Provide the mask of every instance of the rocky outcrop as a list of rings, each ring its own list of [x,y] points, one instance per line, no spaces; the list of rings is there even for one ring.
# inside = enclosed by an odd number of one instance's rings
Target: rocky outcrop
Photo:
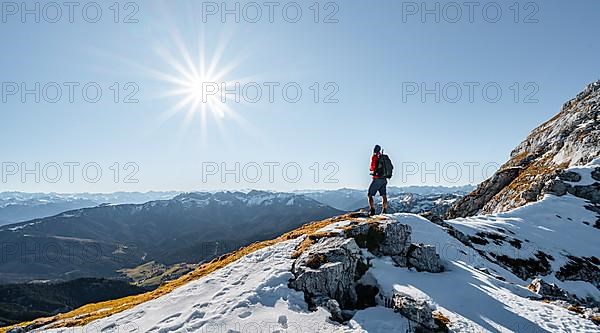
[[[577,313],[581,317],[589,319],[600,325],[600,322],[594,318],[600,318],[600,314],[599,303],[591,297],[584,299],[579,298],[575,295],[570,293],[559,287],[555,284],[546,282],[543,278],[538,277],[531,282],[528,286],[528,289],[537,294],[541,300],[565,308],[570,311]]]
[[[382,221],[378,223],[365,223],[350,225],[345,231],[346,237],[354,238],[359,246],[367,249],[375,254],[392,256],[397,255],[406,255],[410,245],[410,241],[411,227],[403,224],[386,221]]]
[[[553,283],[548,283],[541,278],[536,278],[529,284],[528,289],[534,292],[540,296],[544,299],[549,300],[565,300],[569,301],[573,299],[566,291],[557,286]]]
[[[495,253],[489,253],[490,256],[500,265],[512,271],[517,276],[524,280],[527,280],[539,275],[549,275],[552,271],[552,267],[550,263],[554,258],[541,251],[537,251],[532,258],[523,259],[521,258],[513,258],[506,255],[499,255]]]
[[[305,298],[311,309],[322,307],[330,311],[331,319],[341,322],[346,321],[352,317],[354,310],[376,305],[376,296],[381,294],[376,282],[364,277],[369,268],[368,258],[374,256],[389,256],[400,266],[435,273],[442,272],[444,268],[434,246],[411,243],[411,227],[393,220],[379,220],[375,222],[352,223],[337,230],[319,234],[324,236],[301,253],[292,266],[293,279],[288,283],[291,288],[304,292]],[[431,310],[426,304],[398,296],[393,302],[399,306],[393,307],[426,327],[430,327],[433,322]],[[423,322],[421,316],[429,311]]]
[[[354,308],[357,302],[357,296],[354,282],[364,274],[365,269],[359,269],[359,266],[366,267],[366,261],[362,256],[358,246],[353,238],[329,237],[320,240],[301,255],[295,262],[292,269],[295,279],[290,282],[290,286],[295,289],[304,291],[306,298],[314,304],[316,299],[324,297],[336,300],[339,305],[344,308]]]
[[[532,131],[528,137],[511,152],[510,158],[495,175],[483,182],[471,193],[456,203],[445,215],[446,219],[471,216],[479,213],[483,214],[503,212],[540,199],[544,188],[560,193],[564,191],[560,184],[547,184],[568,167],[586,164],[600,156],[600,80],[587,86],[585,90],[563,105],[561,111],[551,119]],[[584,189],[578,189],[581,196],[590,196]],[[597,171],[595,177],[600,178]],[[562,177],[570,177],[569,173]]]
[[[444,268],[434,246],[421,244],[411,244],[411,226],[389,221],[382,221],[378,223],[366,223],[349,226],[345,233],[347,236],[355,239],[360,247],[365,248],[377,255],[384,256],[390,256],[398,266],[405,267],[414,268],[419,271],[425,271],[435,273],[442,272]]]
[[[508,167],[497,172],[490,178],[481,183],[474,191],[459,200],[446,212],[445,216],[450,218],[471,216],[477,214],[490,200],[515,179],[517,178],[521,170],[521,167]]]
[[[559,178],[557,179],[553,179],[547,182],[542,190],[542,193],[554,194],[555,195],[560,196],[564,195],[568,193],[575,196],[588,200],[594,204],[600,204],[600,183],[598,182],[588,185],[572,185],[565,182]]]

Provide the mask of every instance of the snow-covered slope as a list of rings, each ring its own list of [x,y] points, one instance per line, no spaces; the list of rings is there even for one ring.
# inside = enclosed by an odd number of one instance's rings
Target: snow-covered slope
[[[440,228],[417,216],[404,214],[395,215],[397,221],[411,225],[413,241],[429,244],[435,244],[446,269],[443,273],[430,273],[394,266],[392,261],[386,258],[379,258],[372,261],[373,265],[369,272],[374,276],[385,292],[400,291],[426,300],[450,320],[449,329],[459,332],[600,332],[600,328],[588,320],[583,319],[559,306],[543,303],[535,299],[536,295],[527,289],[527,284],[507,270],[489,261],[445,232]]]
[[[471,246],[489,259],[513,271],[523,279],[530,279],[539,276],[583,300],[589,298],[600,300],[600,233],[600,212],[598,206],[585,199],[571,194],[565,190],[561,196],[548,194],[541,200],[521,207],[505,213],[475,216],[447,221],[449,225],[464,234]],[[573,176],[569,185],[580,190],[572,193],[584,192],[591,195],[598,195],[597,181],[591,175],[600,168],[600,161],[595,160],[585,166],[569,168],[567,172]]]
[[[88,329],[148,332],[169,332],[173,331],[186,332],[243,332],[255,327],[272,332],[278,329],[282,330],[299,325],[304,329],[327,324],[328,313],[324,310],[309,313],[302,293],[288,288],[287,283],[292,276],[291,269],[293,261],[290,257],[300,239],[280,243],[248,255],[224,268],[196,281],[190,283],[163,297],[145,303],[139,306],[113,316],[96,321],[85,327],[84,332]]]

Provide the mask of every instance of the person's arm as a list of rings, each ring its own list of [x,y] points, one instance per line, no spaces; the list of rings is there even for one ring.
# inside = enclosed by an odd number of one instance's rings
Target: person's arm
[[[373,154],[371,158],[370,172],[371,171],[373,173],[375,172],[377,165],[377,155],[375,154]]]

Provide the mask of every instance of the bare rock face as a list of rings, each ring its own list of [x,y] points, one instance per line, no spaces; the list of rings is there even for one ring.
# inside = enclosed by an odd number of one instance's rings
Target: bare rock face
[[[383,238],[379,245],[377,252],[383,255],[398,255],[405,254],[410,246],[412,228],[408,225],[397,223],[382,223],[375,227],[376,231],[382,233]]]
[[[323,296],[337,301],[342,308],[353,308],[357,301],[357,295],[355,289],[355,281],[361,276],[357,276],[357,268],[359,264],[366,265],[365,260],[360,253],[360,249],[353,238],[329,237],[320,240],[303,253],[295,262],[292,269],[295,279],[290,282],[290,286],[294,289],[304,291],[307,300],[312,300]]]
[[[425,271],[435,273],[443,272],[444,268],[442,264],[434,246],[421,244],[412,244],[409,250],[407,259],[409,267],[413,267],[419,271]]]
[[[488,202],[515,179],[516,179],[521,171],[521,167],[508,167],[497,172],[490,178],[481,183],[473,192],[457,201],[447,212],[445,216],[456,217],[464,217],[477,214],[484,206]]]
[[[548,182],[554,179],[561,174],[566,179],[576,179],[575,175],[561,173],[568,167],[586,164],[600,156],[600,81],[589,85],[573,99],[565,103],[558,114],[532,131],[528,137],[511,152],[510,158],[495,175],[483,182],[471,193],[457,202],[445,215],[445,219],[502,212],[519,207],[529,202],[539,200],[543,194],[542,190],[549,187]],[[561,193],[561,187],[550,187]],[[600,172],[596,172],[594,179],[600,178]],[[580,194],[590,196],[585,192]]]
[[[387,255],[392,256],[401,255],[405,256],[410,246],[412,228],[408,225],[387,221],[383,221],[379,223],[366,223],[351,226],[346,232],[347,236],[355,239],[360,248],[365,248],[374,253],[380,255]]]

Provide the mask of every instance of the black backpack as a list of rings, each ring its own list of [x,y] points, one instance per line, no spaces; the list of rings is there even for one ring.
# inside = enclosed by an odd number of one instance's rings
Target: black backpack
[[[382,154],[379,155],[376,171],[376,175],[380,177],[383,177],[389,179],[392,177],[393,171],[393,165],[388,155]]]

